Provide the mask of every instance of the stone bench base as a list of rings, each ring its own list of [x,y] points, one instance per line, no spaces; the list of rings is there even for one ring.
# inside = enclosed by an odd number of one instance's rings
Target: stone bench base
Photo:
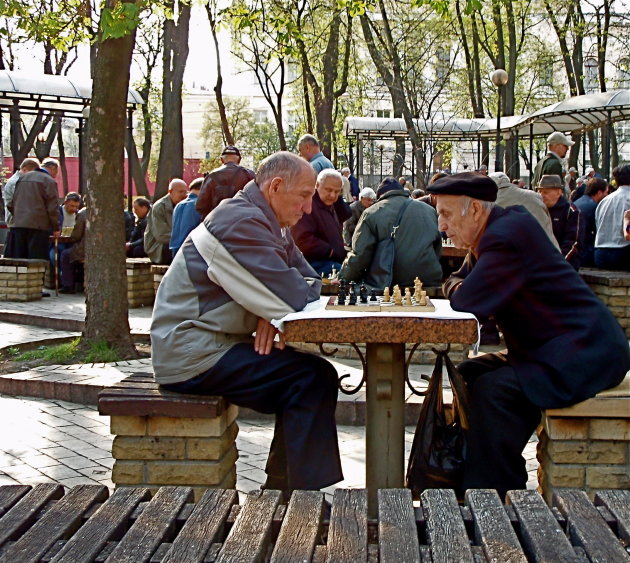
[[[32,301],[41,299],[42,295],[44,276],[48,262],[44,260],[12,259],[13,258],[0,258],[0,301]]]
[[[583,489],[592,499],[597,491],[609,489],[630,489],[630,375],[627,375],[622,384],[615,388],[604,391],[595,397],[568,408],[547,410],[538,431],[539,440],[537,454],[540,465],[538,471],[539,488],[547,502],[551,505],[553,493],[569,488]]]
[[[630,338],[630,272],[616,271],[611,271],[587,268],[582,268],[579,273],[583,279],[597,296],[604,302],[615,317],[625,332],[627,337]]]
[[[154,291],[156,294],[160,284],[163,278],[167,271],[169,266],[165,265],[151,265],[151,272],[153,277]]]
[[[151,272],[151,263],[149,259],[145,258],[126,258],[127,288],[128,303],[130,308],[153,305],[154,300],[154,294],[153,275]]]
[[[198,500],[207,488],[234,488],[236,483],[236,462],[238,455],[235,442],[238,431],[237,418],[238,408],[225,402],[221,397],[198,396],[179,394],[160,390],[155,383],[146,383],[150,378],[130,376],[115,387],[106,389],[99,394],[99,413],[111,415],[111,433],[115,435],[112,450],[113,461],[112,480],[116,486],[144,486],[155,492],[160,486],[177,485],[192,487]]]

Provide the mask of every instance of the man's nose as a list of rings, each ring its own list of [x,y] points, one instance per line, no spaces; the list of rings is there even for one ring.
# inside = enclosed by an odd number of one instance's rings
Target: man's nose
[[[310,214],[312,210],[312,200],[310,197],[304,204],[302,207],[303,212],[306,214]]]

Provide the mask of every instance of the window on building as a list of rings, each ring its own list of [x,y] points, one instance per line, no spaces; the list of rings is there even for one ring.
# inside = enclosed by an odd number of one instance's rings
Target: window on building
[[[630,58],[622,58],[619,62],[616,75],[617,81],[617,87],[621,89],[630,89]]]
[[[448,76],[449,71],[450,67],[450,50],[446,48],[442,47],[438,47],[436,54],[437,60],[435,69],[438,80],[445,80]]]
[[[376,113],[377,118],[390,118],[391,116],[391,110],[377,110]]]
[[[288,62],[286,70],[286,82],[289,83],[295,81],[299,77],[300,73],[300,67],[298,63],[292,62]]]
[[[254,120],[256,124],[260,124],[264,123],[268,121],[268,114],[267,110],[254,110]]]
[[[553,88],[553,64],[551,60],[547,59],[543,59],[540,64],[539,75],[539,86],[543,88]]]
[[[593,57],[589,57],[585,59],[584,66],[584,87],[586,92],[593,92],[598,90],[598,65],[597,60]]]

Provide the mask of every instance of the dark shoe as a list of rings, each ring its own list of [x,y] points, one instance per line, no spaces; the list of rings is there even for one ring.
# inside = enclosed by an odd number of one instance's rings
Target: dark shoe
[[[41,296],[44,297],[50,297],[51,295],[50,293],[46,292],[42,292]]]
[[[63,287],[59,289],[59,293],[66,294],[75,294],[75,290],[73,288],[67,287]]]

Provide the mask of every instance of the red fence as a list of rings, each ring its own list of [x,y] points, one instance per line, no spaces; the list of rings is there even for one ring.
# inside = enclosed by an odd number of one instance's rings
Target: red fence
[[[60,197],[64,197],[65,193],[70,191],[79,192],[79,161],[78,157],[65,157],[65,163],[67,174],[67,191],[64,186],[61,170],[56,179]],[[197,159],[189,159],[184,161],[184,169],[183,180],[189,183],[197,177],[202,175],[198,172],[201,160]],[[12,157],[4,157],[5,179],[11,176],[14,169]],[[152,197],[155,190],[155,183],[150,181],[147,176],[146,181],[148,190]],[[125,171],[125,181],[124,190],[125,196],[128,192],[127,177],[127,161],[126,158],[124,163]],[[134,196],[138,194],[136,190],[135,184],[132,183]]]

